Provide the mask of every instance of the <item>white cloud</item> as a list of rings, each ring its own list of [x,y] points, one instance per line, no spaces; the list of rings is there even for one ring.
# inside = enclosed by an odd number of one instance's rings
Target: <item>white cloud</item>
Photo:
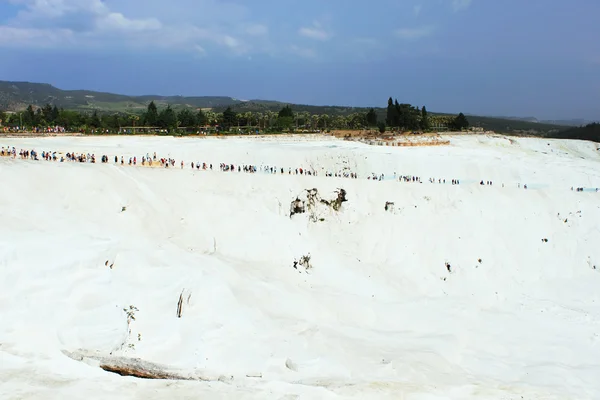
[[[424,27],[412,28],[403,28],[395,30],[394,34],[401,39],[406,40],[414,40],[427,37],[432,35],[435,30],[433,26],[422,26]]]
[[[459,11],[463,9],[465,9],[469,7],[472,1],[473,0],[452,0],[452,4],[454,11]]]
[[[312,26],[308,27],[301,27],[298,32],[300,35],[311,39],[323,41],[329,40],[332,36],[331,33],[326,30],[322,27],[320,23],[315,21]]]
[[[292,45],[289,50],[294,54],[303,58],[307,58],[311,59],[317,57],[317,54],[315,50],[311,48],[300,47],[296,45]]]
[[[19,47],[28,46],[38,48],[49,48],[60,45],[64,46],[74,41],[74,36],[72,31],[64,29],[57,29],[53,30],[29,28],[22,28],[6,26],[0,26],[0,45],[8,47]]]
[[[416,5],[414,6],[413,7],[413,12],[415,16],[419,16],[421,12],[422,8],[422,6],[420,5]]]
[[[105,3],[101,0],[10,0],[15,4],[22,5],[26,8],[19,13],[19,18],[24,19],[55,18],[69,14],[85,12],[95,14],[108,14],[109,10]]]
[[[151,30],[158,30],[163,26],[157,19],[153,18],[141,20],[131,19],[126,18],[123,14],[112,12],[97,19],[96,25],[99,29],[108,30],[113,30],[137,32]]]
[[[240,46],[240,42],[236,39],[228,35],[227,35],[222,38],[222,42],[228,47],[232,48],[236,48]]]
[[[267,26],[251,21],[248,8],[242,5],[221,0],[177,0],[177,6],[165,5],[163,0],[7,0],[21,8],[17,15],[0,27],[0,45],[6,47],[18,42],[21,47],[74,47],[91,46],[98,48],[116,49],[120,47],[150,48],[157,47],[203,54],[212,48],[225,50],[228,54],[241,55],[251,52],[270,52]]]

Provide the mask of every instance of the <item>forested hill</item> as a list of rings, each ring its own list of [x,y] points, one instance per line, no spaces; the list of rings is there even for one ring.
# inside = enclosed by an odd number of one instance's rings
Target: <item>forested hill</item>
[[[194,108],[212,109],[217,112],[223,112],[228,106],[237,113],[270,111],[277,112],[287,103],[277,101],[259,100],[245,101],[223,96],[201,96],[195,97],[150,95],[142,96],[131,96],[84,90],[62,90],[48,84],[23,82],[0,81],[0,111],[18,111],[23,110],[30,104],[37,107],[41,107],[47,104],[55,105],[60,108],[84,112],[139,114],[144,113],[150,101],[154,101],[159,108],[170,105],[175,109]],[[497,132],[531,134],[550,134],[565,130],[564,126],[506,118],[476,116],[467,114],[471,126],[479,127],[485,130],[492,130]],[[371,108],[363,107],[323,106],[292,104],[293,111],[313,114],[334,116],[346,116],[359,112],[366,112]],[[380,121],[385,120],[386,111],[384,98],[381,107],[374,108]],[[433,111],[432,115],[446,115]]]
[[[556,134],[549,135],[549,137],[560,139],[570,139],[587,140],[596,142],[600,143],[600,123],[594,123],[581,127],[573,128],[562,131]]]
[[[101,92],[82,90],[62,90],[48,84],[23,82],[0,81],[0,109],[8,111],[17,111],[25,109],[29,104],[40,107],[49,104],[62,108],[79,111],[92,110],[111,112],[140,113],[146,110],[147,104],[153,100],[158,104],[167,104],[203,108],[232,105],[241,102],[230,97],[218,96],[185,97],[181,96],[160,96],[156,95],[136,96],[130,96]]]

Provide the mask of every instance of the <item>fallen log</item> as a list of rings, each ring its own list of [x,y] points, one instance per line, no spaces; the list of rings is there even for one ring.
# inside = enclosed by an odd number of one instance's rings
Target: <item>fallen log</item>
[[[234,380],[233,376],[218,375],[208,376],[205,371],[200,371],[196,370],[187,372],[170,367],[142,360],[138,358],[131,358],[115,356],[105,356],[83,350],[72,352],[62,350],[63,354],[77,361],[83,362],[89,365],[101,368],[105,371],[123,376],[127,376],[144,379],[171,380],[189,380],[211,382],[217,381],[222,382],[228,382]]]
[[[190,380],[193,378],[188,378],[171,374],[166,373],[161,371],[157,371],[147,370],[142,368],[124,365],[120,365],[100,364],[100,368],[108,372],[115,373],[122,376],[130,376],[145,379],[152,379],[175,380]]]

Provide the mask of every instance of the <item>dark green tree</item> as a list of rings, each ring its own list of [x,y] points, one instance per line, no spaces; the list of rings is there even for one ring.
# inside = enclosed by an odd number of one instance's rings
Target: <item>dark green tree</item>
[[[50,124],[54,123],[54,119],[52,113],[53,108],[52,107],[50,104],[47,104],[41,109],[43,118],[46,122]]]
[[[95,110],[89,120],[88,125],[93,128],[98,128],[102,126],[100,119],[96,111]]]
[[[237,124],[237,114],[230,108],[232,107],[227,107],[227,108],[223,113],[223,123],[222,123],[224,130],[228,130],[233,126]]]
[[[57,117],[56,122],[59,125],[68,129],[72,127],[71,121],[72,122],[69,117],[71,112],[65,110],[61,108],[59,112],[59,116]]]
[[[32,105],[30,104],[25,111],[22,116],[22,122],[24,126],[30,127],[35,125],[35,112]]]
[[[188,109],[182,109],[178,114],[177,118],[180,124],[179,125],[183,127],[193,127],[197,126],[197,119],[195,114],[193,113]]]
[[[23,112],[18,112],[8,115],[7,120],[8,118],[8,123],[12,126],[20,126],[23,114]]]
[[[369,127],[373,127],[378,126],[377,121],[378,118],[376,113],[374,109],[372,107],[366,115],[366,120],[367,124]]]
[[[196,121],[198,126],[203,126],[207,125],[208,121],[208,119],[205,113],[200,109],[197,114],[196,117]]]
[[[378,124],[379,132],[383,134],[386,130],[386,126],[384,122],[379,122]]]
[[[386,122],[387,126],[394,127],[397,120],[397,111],[392,98],[391,96],[388,100],[388,104],[386,114]]]
[[[159,114],[156,106],[154,102],[155,101],[151,101],[148,106],[146,112],[144,116],[144,122],[146,126],[157,126],[158,124],[159,118]]]
[[[450,125],[452,129],[460,131],[461,130],[466,129],[469,127],[469,123],[465,115],[462,112],[458,114],[458,115],[452,122]]]
[[[294,125],[294,114],[292,108],[288,105],[287,105],[281,109],[278,114],[277,122],[276,124],[278,129],[283,130],[292,130]]]
[[[284,118],[289,117],[294,118],[294,116],[292,108],[288,105],[284,106],[279,112],[278,117],[280,118]]]
[[[428,131],[430,128],[430,123],[428,114],[425,106],[423,106],[421,110],[421,114],[420,127],[423,131]]]
[[[116,131],[118,131],[121,125],[120,122],[119,114],[114,114],[112,115],[106,116],[105,125],[110,129]]]
[[[37,127],[39,127],[47,125],[45,120],[43,116],[42,109],[40,108],[38,108],[35,113],[34,121],[33,125]]]
[[[56,123],[58,119],[59,115],[59,111],[56,105],[54,105],[50,114],[51,119],[52,123]]]
[[[395,108],[393,123],[394,121],[393,126],[399,128],[404,126],[404,121],[405,117],[403,114],[403,110],[397,99],[394,102],[394,110]]]
[[[163,109],[159,114],[158,119],[158,126],[164,129],[171,131],[177,128],[177,116],[174,110],[168,104],[167,108]]]

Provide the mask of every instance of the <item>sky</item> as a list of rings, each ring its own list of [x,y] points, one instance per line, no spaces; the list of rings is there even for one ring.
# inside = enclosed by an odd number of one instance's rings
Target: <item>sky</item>
[[[133,95],[143,94],[201,96],[206,95],[229,96],[240,99],[263,99],[318,105],[385,106],[390,95],[404,103],[427,106],[430,111],[556,119],[580,118],[600,120],[600,0],[289,0],[0,0],[0,79],[49,83],[62,89],[86,89]]]

